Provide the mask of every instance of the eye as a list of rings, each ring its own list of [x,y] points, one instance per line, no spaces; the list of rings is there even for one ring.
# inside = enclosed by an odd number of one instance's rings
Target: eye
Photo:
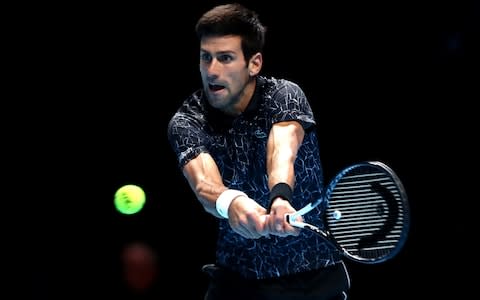
[[[233,59],[233,57],[231,55],[227,54],[223,54],[218,56],[218,61],[223,63],[227,63],[232,61]]]
[[[212,61],[212,56],[210,54],[203,52],[201,53],[200,54],[200,60],[204,62],[209,63]]]

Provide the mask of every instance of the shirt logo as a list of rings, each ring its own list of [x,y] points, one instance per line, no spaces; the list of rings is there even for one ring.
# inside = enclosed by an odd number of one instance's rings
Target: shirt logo
[[[257,138],[265,138],[267,137],[266,133],[265,133],[259,129],[257,129],[254,133]]]

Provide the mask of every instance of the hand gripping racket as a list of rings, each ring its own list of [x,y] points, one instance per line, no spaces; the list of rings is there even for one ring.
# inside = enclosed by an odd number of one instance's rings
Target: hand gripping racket
[[[323,196],[294,213],[286,215],[286,221],[293,226],[310,230],[320,235],[337,247],[347,258],[362,263],[371,264],[383,262],[394,257],[402,248],[407,238],[410,222],[409,209],[406,192],[400,180],[394,172],[386,164],[376,161],[369,161],[356,164],[346,168],[336,175],[324,191]],[[310,212],[323,201],[327,201],[325,217],[325,231],[315,226],[296,219]]]

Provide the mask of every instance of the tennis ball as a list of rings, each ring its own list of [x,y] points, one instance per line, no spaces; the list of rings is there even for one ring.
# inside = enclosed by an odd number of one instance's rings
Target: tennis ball
[[[121,187],[115,192],[114,199],[114,204],[116,208],[120,213],[127,214],[134,214],[138,212],[142,209],[144,205],[146,200],[146,196],[144,190],[140,187],[136,185],[131,184],[125,185]]]

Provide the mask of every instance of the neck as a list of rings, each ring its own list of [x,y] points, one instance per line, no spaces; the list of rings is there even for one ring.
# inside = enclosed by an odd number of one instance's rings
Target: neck
[[[256,77],[251,77],[249,81],[247,83],[242,93],[238,96],[238,100],[235,105],[234,105],[228,109],[224,110],[225,113],[232,116],[237,116],[243,113],[252,99],[253,95],[255,91],[256,83]]]

